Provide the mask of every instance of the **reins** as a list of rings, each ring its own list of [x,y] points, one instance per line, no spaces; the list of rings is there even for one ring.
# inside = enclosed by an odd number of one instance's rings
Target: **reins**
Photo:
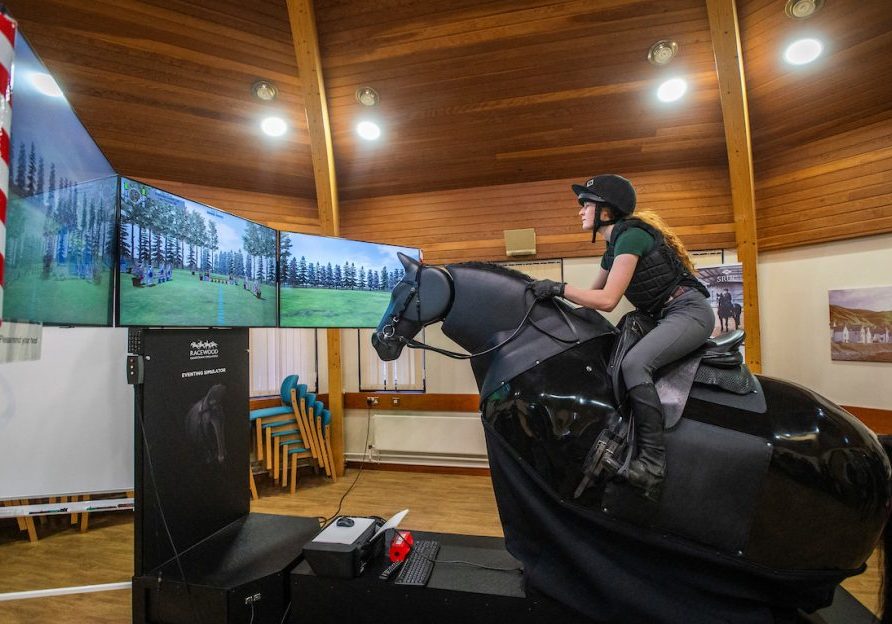
[[[411,299],[411,295],[415,294],[417,319],[418,324],[423,324],[421,317],[421,280],[422,270],[418,270],[417,282],[412,282],[412,290],[400,315],[394,316],[391,323],[382,328],[380,336],[385,339],[395,339],[410,348],[431,351],[454,359],[465,360],[483,356],[499,349],[515,339],[520,333],[527,321],[536,329],[553,339],[568,344],[581,342],[575,327],[565,312],[555,300],[551,298],[551,303],[558,311],[573,334],[573,339],[564,339],[549,332],[538,325],[531,319],[531,314],[539,300],[533,299],[520,323],[508,337],[499,343],[482,351],[470,354],[460,353],[429,345],[411,338],[395,334],[395,327],[403,313],[408,309]],[[449,278],[450,287],[453,287],[452,275],[446,269],[442,269]],[[391,334],[386,333],[389,327]]]

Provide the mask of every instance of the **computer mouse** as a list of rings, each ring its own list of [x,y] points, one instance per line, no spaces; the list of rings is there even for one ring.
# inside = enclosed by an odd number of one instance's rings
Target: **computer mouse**
[[[341,517],[336,521],[336,525],[340,527],[350,527],[354,526],[355,522],[352,518],[346,517]]]

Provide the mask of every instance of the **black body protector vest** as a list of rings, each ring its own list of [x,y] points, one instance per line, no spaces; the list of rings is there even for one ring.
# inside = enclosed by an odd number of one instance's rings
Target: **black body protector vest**
[[[615,243],[623,232],[632,227],[636,227],[645,231],[654,238],[655,244],[649,252],[639,258],[631,281],[625,293],[629,301],[639,310],[652,315],[658,314],[668,298],[678,286],[687,286],[695,288],[709,298],[709,293],[705,286],[688,271],[676,253],[666,242],[661,232],[643,221],[634,217],[627,217],[615,224],[611,236],[611,243]],[[605,253],[605,262],[607,270],[611,269],[615,258],[612,244]]]

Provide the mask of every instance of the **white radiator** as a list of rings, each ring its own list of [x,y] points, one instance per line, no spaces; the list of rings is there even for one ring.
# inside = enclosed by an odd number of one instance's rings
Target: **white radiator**
[[[373,414],[371,424],[370,443],[376,453],[382,456],[427,457],[478,459],[487,457],[482,424],[479,416],[428,416],[417,414]]]

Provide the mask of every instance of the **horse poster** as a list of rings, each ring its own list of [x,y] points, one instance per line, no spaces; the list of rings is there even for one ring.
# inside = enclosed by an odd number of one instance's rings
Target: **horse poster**
[[[839,361],[853,361],[892,362],[892,286],[837,290],[829,290],[829,304],[831,359]]]
[[[716,324],[711,335],[713,337],[734,330],[743,328],[743,280],[741,263],[728,263],[724,264],[702,267],[698,267],[699,278],[707,287],[710,293],[710,302],[715,312]]]

